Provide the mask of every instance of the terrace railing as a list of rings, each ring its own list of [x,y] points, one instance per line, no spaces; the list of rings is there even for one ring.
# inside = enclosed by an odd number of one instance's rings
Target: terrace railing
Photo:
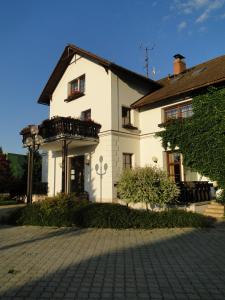
[[[68,117],[53,117],[55,118],[44,120],[39,126],[39,133],[43,138],[45,140],[52,139],[56,139],[62,137],[74,137],[91,138],[98,139],[98,135],[101,127],[101,125],[90,120],[84,120],[76,119]],[[30,135],[29,127],[26,127],[21,131],[21,135],[23,135],[23,141]]]
[[[190,182],[181,182],[177,183],[177,184],[180,189],[180,191],[179,202],[184,204],[197,202],[210,201],[212,198],[212,190],[213,184],[210,183],[206,181],[201,181],[203,182],[197,181],[194,181]]]

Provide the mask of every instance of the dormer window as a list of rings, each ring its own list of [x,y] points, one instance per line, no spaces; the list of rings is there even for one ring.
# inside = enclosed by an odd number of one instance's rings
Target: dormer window
[[[68,102],[72,100],[76,99],[84,95],[85,89],[85,75],[82,75],[69,83],[68,88],[68,98],[64,101]]]

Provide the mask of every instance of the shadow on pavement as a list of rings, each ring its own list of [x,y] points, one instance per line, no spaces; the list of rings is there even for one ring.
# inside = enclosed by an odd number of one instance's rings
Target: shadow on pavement
[[[74,231],[66,229],[51,230],[45,234],[46,228],[38,237],[29,239],[29,234],[34,235],[39,233],[38,229],[20,227],[15,231],[15,236],[24,232],[27,237],[22,242],[13,243],[13,239],[1,246],[0,299],[39,299],[184,299],[225,299],[225,230],[216,228],[204,230],[179,229],[165,230],[93,230],[80,230]]]

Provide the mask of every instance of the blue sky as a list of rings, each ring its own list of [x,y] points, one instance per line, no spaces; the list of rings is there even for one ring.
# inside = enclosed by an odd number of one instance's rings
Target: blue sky
[[[61,0],[27,0],[13,1],[0,0],[0,85],[1,89],[0,98],[0,144],[5,152],[12,152],[23,153],[21,138],[18,131],[29,124],[37,124],[48,117],[48,107],[35,103],[66,44],[72,43],[140,73],[144,73],[144,51],[139,46],[155,47],[150,53],[150,72],[154,67],[156,71],[156,78],[161,78],[172,72],[172,56],[177,53],[183,54],[189,67],[217,56],[225,54],[225,0],[160,0],[156,1],[144,0],[120,0],[109,1],[97,0],[93,1]]]

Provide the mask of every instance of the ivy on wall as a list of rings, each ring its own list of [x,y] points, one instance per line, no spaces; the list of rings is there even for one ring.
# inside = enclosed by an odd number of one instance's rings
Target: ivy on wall
[[[161,125],[166,129],[156,134],[156,135],[162,138],[162,144],[164,148],[173,150],[178,147],[183,156],[185,166],[190,168],[192,171],[196,171],[209,178],[213,181],[217,181],[219,187],[225,190],[225,88],[218,88],[210,87],[205,94],[202,94],[194,97],[192,102],[193,108],[193,116],[189,118],[172,120]]]

